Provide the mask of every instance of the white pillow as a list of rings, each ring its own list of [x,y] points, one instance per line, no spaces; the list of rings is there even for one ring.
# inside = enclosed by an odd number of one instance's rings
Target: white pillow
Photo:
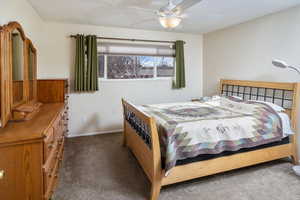
[[[285,113],[281,112],[280,114],[279,112],[280,119],[281,117],[282,125],[283,133],[284,137],[285,137],[289,135],[293,135],[294,133],[291,126],[290,121],[290,120],[289,116]]]
[[[251,101],[264,103],[268,105],[274,109],[275,111],[279,112],[283,112],[286,110],[284,108],[273,103],[269,102],[262,101],[256,100],[248,100]]]

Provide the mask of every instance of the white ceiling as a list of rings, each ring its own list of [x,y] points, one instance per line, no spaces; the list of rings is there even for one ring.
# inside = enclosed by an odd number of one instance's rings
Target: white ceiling
[[[163,30],[156,18],[156,14],[145,9],[158,9],[167,3],[167,0],[28,0],[44,20],[70,23],[74,23],[95,25],[121,27],[134,28],[150,30]],[[250,20],[262,16],[296,6],[300,4],[300,0],[205,0],[186,10],[187,18],[184,19],[181,25],[172,31],[192,33],[201,33],[208,32]],[[137,6],[142,9],[136,9]]]

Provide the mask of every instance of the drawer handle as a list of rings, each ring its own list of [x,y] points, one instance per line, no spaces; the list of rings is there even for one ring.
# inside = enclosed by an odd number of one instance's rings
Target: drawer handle
[[[61,145],[63,142],[64,136],[62,135],[58,140],[58,144]]]
[[[48,147],[48,149],[52,149],[54,145],[53,144],[49,144]]]
[[[4,170],[0,170],[0,180],[4,178],[5,174],[5,171]]]
[[[52,171],[54,170],[50,170],[48,174],[48,177],[51,178],[52,176]]]

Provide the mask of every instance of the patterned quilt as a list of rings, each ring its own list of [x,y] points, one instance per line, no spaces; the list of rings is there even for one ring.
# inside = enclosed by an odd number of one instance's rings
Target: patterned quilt
[[[266,104],[252,101],[244,101],[231,97],[225,97],[216,96],[212,97],[206,97],[197,102],[175,103],[148,105],[140,106],[142,110],[155,118],[157,123],[160,139],[162,155],[165,159],[166,176],[176,164],[177,160],[185,159],[197,156],[201,154],[217,154],[224,151],[236,151],[242,148],[247,148],[281,140],[283,136],[282,123],[280,118],[276,111]]]

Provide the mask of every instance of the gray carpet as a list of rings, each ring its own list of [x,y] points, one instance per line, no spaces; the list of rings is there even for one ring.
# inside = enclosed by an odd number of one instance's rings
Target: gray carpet
[[[125,148],[121,147],[121,134],[109,134],[102,135],[67,139],[65,151],[65,157],[58,187],[53,199],[56,200],[140,200],[149,198],[150,189],[150,185],[132,154]],[[170,186],[164,187],[161,192],[160,200],[262,200],[300,200],[300,178],[293,174],[290,163],[285,160],[280,160],[242,169],[202,178]]]

